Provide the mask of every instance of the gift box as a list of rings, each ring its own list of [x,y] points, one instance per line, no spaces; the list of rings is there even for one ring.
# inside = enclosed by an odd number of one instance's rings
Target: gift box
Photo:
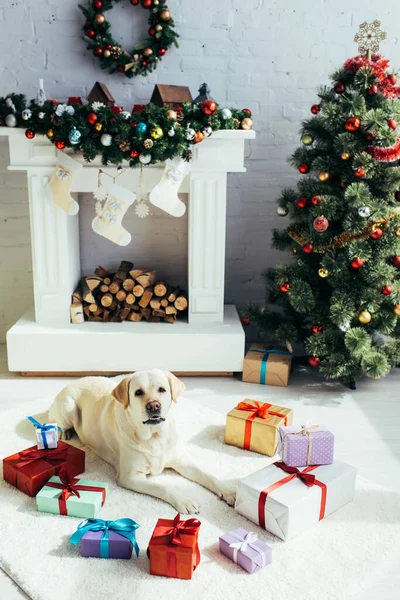
[[[219,548],[220,552],[229,558],[249,573],[253,573],[268,565],[272,562],[272,548],[259,539],[256,533],[248,532],[242,528],[236,529],[219,537]]]
[[[282,425],[291,425],[293,417],[293,412],[291,409],[267,403],[258,402],[247,398],[244,402],[240,402],[235,409],[231,410],[227,415],[226,421],[225,438],[225,443],[270,456],[275,454],[278,446],[279,436],[279,427]]]
[[[150,573],[154,575],[160,575],[174,578],[191,579],[194,570],[198,565],[200,561],[200,553],[198,545],[198,536],[201,523],[198,519],[193,518],[183,521],[178,513],[174,519],[159,519],[157,523],[148,546],[147,553],[150,559]]]
[[[278,453],[286,465],[296,467],[313,465],[332,464],[334,457],[334,435],[327,428],[322,425],[313,425],[311,426],[281,426],[279,430],[279,438]]]
[[[71,477],[67,471],[61,469],[58,476],[53,476],[38,493],[36,497],[38,511],[68,516],[72,516],[89,519],[95,517],[105,502],[108,489],[108,484],[104,482],[95,481]]]
[[[34,446],[3,459],[3,479],[21,491],[30,496],[34,497],[52,476],[57,475],[63,466],[72,477],[79,474],[85,470],[85,451],[60,441],[57,449],[39,450]]]
[[[139,555],[139,547],[136,540],[136,530],[140,527],[135,521],[129,518],[123,518],[112,521],[106,521],[99,519],[89,519],[79,524],[77,530],[71,537],[69,541],[75,546],[81,541],[81,554],[85,557],[112,558],[130,559],[134,547],[137,558]]]
[[[274,463],[254,473],[239,481],[235,507],[237,511],[265,529],[284,540],[288,540],[329,515],[353,499],[354,495],[356,475],[356,468],[339,461],[335,461],[332,465],[310,466],[300,470],[294,467],[289,467],[281,462]]]
[[[288,350],[270,347],[266,348],[263,344],[252,344],[244,359],[243,368],[242,380],[247,382],[287,387],[291,368],[291,354]]]
[[[55,423],[49,424],[42,424],[35,419],[31,416],[26,418],[35,426],[36,432],[37,449],[41,449],[58,448],[58,432],[61,432],[61,429]]]

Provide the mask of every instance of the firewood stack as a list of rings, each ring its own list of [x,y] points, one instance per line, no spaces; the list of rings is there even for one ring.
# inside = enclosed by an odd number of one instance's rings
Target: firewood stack
[[[82,278],[78,287],[72,295],[71,318],[72,323],[81,323],[85,320],[101,322],[121,322],[126,320],[135,322],[139,322],[143,319],[150,322],[161,322],[174,323],[178,315],[186,310],[188,306],[188,299],[179,287],[174,288],[162,281],[157,281],[156,272],[143,269],[133,269],[133,263],[126,261],[122,261],[116,273],[110,273],[100,265],[95,271],[94,275]]]

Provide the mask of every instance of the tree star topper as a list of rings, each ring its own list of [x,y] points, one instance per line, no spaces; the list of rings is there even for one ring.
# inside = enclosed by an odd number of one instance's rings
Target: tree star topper
[[[370,23],[364,22],[359,26],[359,30],[354,37],[354,41],[358,43],[358,51],[362,54],[367,54],[370,59],[371,54],[379,51],[379,42],[385,40],[387,36],[386,32],[380,29],[381,23],[378,19]]]

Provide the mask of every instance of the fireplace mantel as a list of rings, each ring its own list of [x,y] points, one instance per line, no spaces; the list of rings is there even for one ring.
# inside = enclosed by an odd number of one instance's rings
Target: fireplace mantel
[[[253,131],[219,131],[193,148],[192,170],[179,191],[189,193],[188,212],[188,278],[189,308],[188,319],[174,324],[138,323],[86,323],[73,326],[69,321],[69,307],[72,293],[80,277],[79,216],[68,216],[45,199],[43,187],[53,173],[56,162],[56,148],[43,136],[27,141],[23,130],[1,127],[0,136],[8,136],[10,151],[10,170],[26,171],[28,184],[35,306],[11,328],[7,335],[9,370],[25,372],[125,372],[157,366],[161,368],[182,372],[232,372],[241,370],[244,346],[244,333],[235,308],[224,303],[227,172],[245,172],[244,163],[245,141],[256,137]],[[95,160],[80,171],[73,184],[72,192],[91,192],[97,188],[98,168],[115,175],[115,166],[103,168],[99,160]],[[159,181],[164,165],[158,164],[144,168],[144,188],[149,191]],[[118,183],[134,190],[138,188],[140,169],[128,169],[119,178]]]

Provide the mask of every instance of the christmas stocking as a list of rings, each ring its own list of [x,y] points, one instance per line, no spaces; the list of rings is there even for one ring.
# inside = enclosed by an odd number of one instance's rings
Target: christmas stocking
[[[184,178],[190,171],[190,164],[178,156],[175,158],[166,160],[166,166],[161,180],[151,192],[149,196],[150,202],[154,205],[160,208],[175,217],[180,217],[186,212],[186,205],[179,199],[178,194],[179,189]]]
[[[82,164],[75,160],[63,152],[57,151],[57,163],[55,172],[44,188],[46,196],[53,204],[60,208],[69,215],[76,215],[79,210],[79,205],[71,196],[70,191],[72,183],[77,173],[82,168]]]
[[[100,190],[104,192],[104,199],[103,203],[97,201],[96,208],[97,216],[93,219],[92,226],[93,230],[100,235],[121,246],[125,246],[129,244],[131,240],[131,235],[121,224],[122,220],[130,205],[133,204],[136,198],[136,194],[121,186],[114,184],[101,186]]]

